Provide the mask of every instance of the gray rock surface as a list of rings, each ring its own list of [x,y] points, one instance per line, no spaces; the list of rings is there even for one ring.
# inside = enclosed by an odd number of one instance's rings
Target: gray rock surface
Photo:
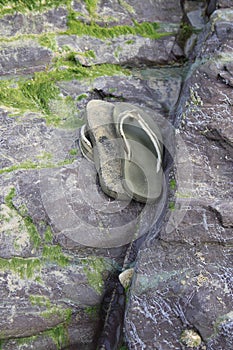
[[[231,36],[224,35],[226,28],[231,25],[231,11],[218,11],[214,14],[198,44],[198,56],[189,73],[183,88],[177,112],[180,120],[179,134],[185,143],[190,162],[189,166],[184,168],[183,158],[184,150],[181,144],[177,143],[177,156],[175,176],[176,182],[175,204],[171,211],[167,213],[158,241],[153,245],[145,244],[139,255],[126,318],[126,334],[128,339],[129,349],[163,349],[186,349],[182,335],[185,330],[194,330],[201,336],[202,344],[191,347],[202,349],[232,349],[232,274],[233,270],[232,261],[232,218],[231,214],[232,182],[232,109],[231,105],[232,89],[229,82],[231,78]],[[141,314],[146,315],[143,322]],[[186,179],[182,178],[183,172]]]
[[[142,2],[135,0],[123,0],[110,2],[105,0],[100,0],[97,5],[95,16],[95,20],[99,23],[118,24],[132,24],[134,20],[141,22],[145,21],[150,22],[166,22],[175,23],[179,24],[181,20],[182,16],[182,10],[180,5],[171,0],[165,2],[153,1],[147,0],[142,3]],[[86,21],[90,21],[90,14],[88,10],[88,6],[84,2],[79,0],[75,0],[73,3],[73,9],[78,12],[79,19],[85,19]]]
[[[232,327],[232,225],[232,93],[233,79],[232,50],[232,1],[150,1],[128,0],[110,1],[100,0],[94,7],[87,1],[67,1],[71,6],[53,7],[36,12],[27,10],[4,14],[0,19],[1,44],[0,72],[4,79],[0,80],[0,296],[1,303],[0,324],[0,347],[4,350],[43,350],[70,349],[91,350],[96,348],[103,321],[100,309],[109,278],[128,268],[134,268],[132,283],[127,292],[127,302],[124,329],[125,346],[129,349],[162,349],[231,350],[233,346]],[[167,147],[174,158],[174,147],[167,121],[173,121],[177,127],[176,138],[177,152],[174,171],[171,175],[169,201],[163,223],[150,225],[161,218],[166,200],[165,190],[162,204],[148,210],[137,203],[131,203],[125,207],[117,201],[111,201],[101,192],[94,167],[81,157],[77,144],[79,128],[83,123],[83,111],[91,98],[113,102],[124,101],[155,111],[160,121]],[[105,37],[100,35],[100,28],[113,28],[117,25],[133,26],[135,22],[159,22],[157,33],[165,35],[159,39],[150,39],[148,32],[143,35],[130,34]],[[136,262],[131,258],[136,254],[126,247],[131,234],[134,239],[149,230],[149,234],[139,252]],[[86,29],[85,37],[71,26],[70,20],[78,19],[77,28]],[[184,20],[188,20],[194,28],[182,25]],[[96,27],[96,32],[88,31],[91,25]],[[119,347],[119,334],[114,346]],[[134,220],[140,218],[140,226]],[[108,234],[115,229],[115,235]],[[185,55],[188,62],[183,61]]]
[[[91,66],[97,64],[109,63],[112,64],[119,64],[134,67],[145,65],[161,64],[162,65],[176,60],[183,56],[183,52],[175,41],[175,36],[168,36],[155,40],[132,35],[126,35],[114,38],[110,40],[103,40],[95,38],[86,37],[68,36],[63,36],[57,37],[58,46],[61,47],[68,46],[71,50],[76,52],[75,60],[83,66]],[[85,54],[92,51],[92,55]]]
[[[30,74],[39,71],[44,70],[51,61],[52,55],[51,51],[44,47],[39,46],[37,43],[31,40],[18,40],[10,43],[6,43],[2,42],[0,45],[0,50],[1,54],[0,59],[0,73],[2,76],[9,75],[13,76],[16,75]]]
[[[66,31],[67,27],[67,11],[63,8],[55,8],[42,14],[35,13],[27,15],[21,13],[17,13],[11,14],[5,16],[0,19],[0,35],[4,37],[8,37],[20,35],[25,34],[38,34],[57,31],[60,30]]]

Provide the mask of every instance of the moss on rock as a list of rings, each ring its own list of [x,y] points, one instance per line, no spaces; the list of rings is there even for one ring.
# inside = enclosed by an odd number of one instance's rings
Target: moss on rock
[[[70,12],[68,18],[68,25],[69,29],[66,32],[66,34],[75,34],[81,36],[85,35],[102,39],[107,39],[117,37],[123,35],[137,35],[153,39],[158,39],[162,37],[171,34],[169,33],[162,33],[157,31],[159,27],[158,23],[154,22],[145,22],[139,23],[136,21],[134,21],[134,25],[116,25],[112,27],[103,27],[94,22],[92,22],[89,24],[84,23],[76,19],[76,12]]]
[[[45,0],[47,1],[39,0],[0,0],[0,6],[1,14],[4,14],[18,12],[24,13],[28,11],[39,11],[41,12],[47,9],[65,5],[69,6],[71,2],[71,0]]]
[[[110,268],[106,261],[103,257],[99,257],[91,256],[89,257],[81,260],[81,261],[84,266],[83,270],[86,274],[89,285],[99,294],[101,294],[103,290],[104,283],[103,278],[103,272]]]
[[[63,254],[61,246],[57,245],[53,245],[47,246],[49,245],[44,245],[42,253],[42,255],[44,262],[54,263],[62,267],[64,267],[68,265],[70,261],[69,257],[67,255]]]
[[[0,258],[0,270],[3,271],[11,271],[15,273],[20,276],[21,279],[33,279],[36,273],[41,271],[41,262],[39,258],[28,258],[14,257],[10,259],[8,259]]]

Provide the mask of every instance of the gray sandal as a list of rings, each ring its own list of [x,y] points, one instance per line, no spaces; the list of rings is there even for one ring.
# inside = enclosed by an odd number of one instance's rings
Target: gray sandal
[[[145,203],[146,202],[153,202],[159,197],[162,191],[163,177],[162,162],[163,148],[162,137],[158,127],[151,117],[141,109],[130,104],[124,103],[116,103],[114,110],[114,120],[117,132],[122,141],[124,150],[124,154],[122,157],[122,173],[124,180],[123,185],[127,193],[133,197],[137,201]]]
[[[81,127],[80,132],[79,143],[79,147],[83,156],[88,160],[92,162],[94,162],[93,149],[90,138],[88,133],[86,124]]]
[[[81,141],[85,155],[90,156],[90,150],[93,144],[93,156],[101,187],[105,194],[109,195],[110,197],[122,200],[129,200],[129,197],[122,185],[120,150],[120,145],[113,120],[113,116],[114,104],[100,100],[92,100],[87,104],[86,111],[86,121],[87,119],[86,127],[82,132],[81,136],[83,141]],[[89,135],[90,142],[85,142],[88,140],[87,135]]]

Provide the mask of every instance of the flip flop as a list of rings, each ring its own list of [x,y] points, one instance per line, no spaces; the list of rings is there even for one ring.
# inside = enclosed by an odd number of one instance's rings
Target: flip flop
[[[79,147],[83,156],[88,160],[92,162],[94,162],[93,147],[91,143],[91,141],[89,137],[86,124],[82,126],[80,130],[79,143]]]
[[[87,104],[86,111],[86,129],[82,131],[84,135],[89,135],[90,143],[93,147],[93,156],[101,187],[104,193],[113,198],[121,200],[129,200],[130,198],[126,192],[122,185],[121,168],[121,163],[120,154],[121,154],[119,138],[118,138],[113,120],[113,116],[114,104],[100,100],[92,100]]]
[[[162,137],[159,128],[150,116],[141,109],[133,105],[125,103],[116,103],[114,110],[113,117],[118,135],[122,141],[124,150],[124,154],[122,157],[122,165],[123,185],[127,193],[133,197],[137,201],[144,203],[148,202],[149,203],[154,202],[160,195],[162,191],[163,177],[162,163],[163,147]]]

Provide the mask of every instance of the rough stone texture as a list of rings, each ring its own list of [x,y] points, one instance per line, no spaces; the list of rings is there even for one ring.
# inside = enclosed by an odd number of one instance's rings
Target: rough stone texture
[[[51,60],[52,56],[52,52],[46,48],[40,46],[35,42],[31,40],[19,40],[9,43],[0,43],[0,75],[16,75],[29,74],[38,71],[44,70]]]
[[[94,21],[98,24],[103,26],[124,25],[134,25],[135,20],[140,23],[145,21],[148,22],[159,22],[159,27],[158,32],[171,34],[154,41],[148,38],[144,38],[140,36],[124,35],[120,37],[109,40],[103,40],[71,36],[68,37],[64,36],[56,38],[59,46],[68,45],[77,52],[76,58],[79,63],[85,66],[102,63],[109,63],[120,64],[130,66],[136,66],[171,63],[184,58],[184,51],[176,41],[177,34],[183,14],[181,6],[173,1],[169,1],[165,3],[148,1],[142,4],[139,0],[129,2],[124,0],[111,2],[103,0],[98,2],[96,12],[94,18],[89,14],[85,5],[82,1],[74,1],[74,8],[77,12],[77,18],[87,23]],[[86,55],[87,50],[92,50],[95,57]]]
[[[158,240],[155,245],[145,244],[139,255],[125,323],[129,349],[181,349],[186,348],[181,340],[183,330],[194,329],[201,335],[202,343],[198,349],[227,350],[232,348],[232,292],[233,288],[232,243],[232,156],[232,111],[231,62],[232,40],[231,35],[225,36],[227,28],[231,28],[232,11],[218,11],[212,15],[212,21],[201,36],[197,50],[199,56],[191,69],[182,91],[180,103],[177,109],[181,124],[179,134],[185,143],[185,148],[178,141],[175,178],[177,189],[174,210],[168,212]],[[184,150],[189,156],[189,162],[185,167],[184,160]]]
[[[27,75],[48,68],[48,75],[62,59],[59,73],[65,71],[70,63],[65,55],[73,52],[76,63],[91,69],[103,63],[113,63],[137,68],[130,70],[129,76],[123,74],[78,80],[75,76],[69,81],[54,80],[59,88],[61,100],[49,100],[50,111],[61,117],[62,123],[57,127],[45,123],[45,111],[34,113],[6,105],[0,110],[0,285],[0,343],[3,350],[45,350],[66,349],[95,350],[102,324],[99,309],[103,297],[104,285],[111,273],[118,274],[129,257],[127,246],[121,247],[94,247],[92,242],[101,241],[96,235],[97,229],[102,232],[111,224],[115,227],[130,222],[141,214],[142,207],[135,203],[124,208],[117,202],[111,201],[101,192],[94,167],[84,160],[77,149],[78,127],[83,121],[77,110],[83,110],[91,99],[100,99],[113,102],[122,101],[133,103],[143,108],[152,108],[157,114],[173,120],[177,126],[177,160],[167,213],[158,239],[158,222],[150,231],[147,239],[140,251],[135,268],[134,263],[123,268],[134,267],[132,286],[129,290],[125,326],[125,337],[129,349],[154,349],[191,349],[187,344],[181,342],[185,331],[195,331],[202,339],[196,350],[229,350],[233,349],[232,306],[232,191],[232,89],[233,84],[232,53],[232,1],[209,1],[209,15],[214,11],[216,5],[219,10],[212,14],[209,24],[204,16],[207,5],[205,1],[181,1],[182,6],[175,0],[163,1],[155,0],[99,1],[95,13],[90,14],[82,0],[71,2],[78,18],[88,24],[91,20],[101,25],[133,24],[133,20],[159,22],[161,31],[174,33],[157,41],[137,36],[118,37],[104,41],[94,38],[63,35],[66,29],[68,10],[60,8],[38,13],[6,15],[0,19],[0,32],[3,37],[13,37],[1,41],[0,73],[7,78],[27,79]],[[176,34],[183,17],[187,17],[195,29],[203,29],[199,36],[195,32],[184,48],[190,62],[182,67],[171,65],[182,62],[183,53],[176,42],[180,38]],[[58,48],[48,49],[37,44],[40,36],[29,38],[24,35],[49,33],[57,40]],[[67,228],[66,224],[72,225],[69,214],[75,214],[75,226]],[[165,139],[170,140],[170,135],[161,121]],[[81,240],[76,220],[82,223]],[[148,211],[143,214],[143,219],[148,224]],[[82,245],[87,237],[92,246]],[[91,224],[94,230],[87,230],[87,224]],[[150,218],[159,213],[152,211]]]
[[[97,5],[97,12],[96,10],[97,17],[95,20],[100,23],[116,24],[132,24],[134,19],[140,22],[146,21],[157,22],[161,22],[180,23],[182,16],[182,10],[180,4],[177,4],[174,0],[170,0],[165,2],[145,0],[143,3],[137,0],[126,0],[114,1],[100,0]],[[73,7],[75,11],[80,12],[85,15],[85,17],[79,14],[78,15],[80,19],[89,20],[89,14],[85,5],[83,1],[75,0],[73,3]]]
[[[35,14],[25,15],[20,13],[16,13],[13,15],[6,15],[0,19],[0,35],[4,37],[8,37],[25,34],[39,34],[43,33],[56,31],[61,30],[66,30],[67,26],[66,27],[67,17],[67,11],[62,8],[56,8],[58,9],[53,9],[49,11],[42,14]]]
[[[58,84],[62,92],[65,96],[68,95],[77,100],[77,105],[80,110],[84,108],[88,101],[92,99],[102,99],[108,101],[115,101],[122,100],[126,102],[135,103],[142,106],[146,106],[150,108],[154,108],[158,111],[168,112],[176,103],[178,99],[183,75],[186,70],[179,67],[176,68],[173,67],[165,69],[155,69],[135,70],[131,76],[124,76],[102,77],[96,78],[93,82],[85,81],[80,82],[80,81],[73,80],[69,82],[62,82]],[[81,95],[82,99],[78,100]]]
[[[34,167],[51,168],[58,167],[59,162],[70,159],[69,149],[73,149],[77,131],[68,129],[58,129],[46,126],[45,121],[41,118],[18,118],[10,117],[5,113],[1,113],[1,156],[3,160],[0,182],[0,240],[1,244],[0,255],[1,259],[0,270],[1,309],[0,326],[5,349],[19,349],[17,341],[7,339],[17,337],[22,338],[34,336],[21,342],[38,349],[52,349],[63,348],[66,343],[66,338],[56,345],[58,334],[63,332],[69,339],[69,343],[84,349],[92,349],[94,345],[95,333],[99,326],[98,314],[93,311],[100,304],[104,281],[112,267],[112,260],[104,259],[103,252],[99,258],[98,253],[87,249],[84,255],[80,246],[79,258],[70,251],[61,248],[53,237],[46,238],[46,231],[48,227],[48,214],[45,210],[41,197],[40,170],[33,170]],[[5,200],[14,186],[15,194],[10,202]],[[19,170],[7,172],[12,166],[16,166]],[[72,313],[71,319],[67,320],[67,311]],[[61,327],[63,331],[56,331],[57,326]]]
[[[119,64],[129,66],[136,66],[159,64],[164,64],[175,61],[183,56],[183,52],[179,46],[175,43],[175,36],[166,36],[156,40],[131,35],[123,36],[109,40],[102,40],[95,38],[91,38],[87,36],[83,37],[79,37],[72,35],[74,36],[63,36],[57,37],[58,46],[61,47],[67,46],[77,53],[75,57],[80,64],[84,66],[91,66],[97,64],[109,63],[112,64]],[[86,54],[91,50],[93,54],[90,56]]]
[[[47,332],[57,326],[62,327],[69,336],[70,348],[73,343],[81,349],[94,349],[100,320],[98,314],[94,317],[85,309],[97,307],[101,302],[103,284],[113,266],[117,266],[121,263],[125,248],[113,249],[95,249],[83,246],[59,226],[63,214],[66,219],[64,208],[64,200],[83,222],[98,226],[100,217],[95,215],[103,206],[108,210],[109,206],[117,212],[111,218],[113,224],[118,226],[125,220],[130,223],[134,217],[141,213],[141,206],[136,204],[119,212],[119,203],[111,203],[96,184],[96,173],[93,166],[78,156],[75,162],[69,151],[75,148],[78,135],[77,129],[57,128],[47,125],[41,114],[35,113],[26,113],[16,117],[10,115],[2,108],[1,113],[1,167],[3,171],[1,175],[1,257],[8,260],[15,257],[27,259],[41,259],[41,264],[30,279],[20,275],[18,271],[2,269],[1,298],[4,302],[0,320],[4,334],[3,349],[20,349],[16,340],[8,339],[16,336],[20,338],[30,337],[27,339],[21,339],[22,345],[26,350],[32,346],[38,350],[64,348],[65,341],[56,346],[52,334]],[[128,76],[103,77],[97,78],[91,83],[87,81],[76,81],[59,83],[62,95],[75,98],[84,93],[88,98],[76,102],[81,110],[86,104],[88,99],[95,98],[117,101],[123,99],[149,107],[155,106],[161,112],[165,104],[167,110],[176,103],[181,82],[179,71],[175,69],[168,79],[165,70],[163,73],[151,69],[135,73],[135,77]],[[61,247],[61,253],[70,257],[68,266],[61,266],[53,257],[43,258],[44,245]],[[25,221],[26,217],[30,217],[41,238],[41,242],[37,250]],[[32,305],[31,300],[32,295],[47,297],[50,301],[42,299],[42,305]],[[16,192],[13,201],[13,209],[5,199],[13,186]],[[52,242],[44,242],[46,229],[50,223],[53,233]],[[72,310],[71,320],[67,321],[65,311],[68,308]],[[159,90],[157,101],[153,97],[156,92],[156,86],[163,87],[163,92]],[[91,189],[85,192],[85,202],[80,195],[80,189]],[[89,176],[78,177],[80,168]],[[89,271],[93,272],[92,276],[97,276],[97,281],[92,281]],[[73,162],[73,164],[58,165],[65,161]],[[110,218],[106,216],[105,220],[104,224],[108,224]],[[86,237],[86,225],[81,233]],[[60,196],[65,188],[66,197]],[[46,319],[46,313],[50,312],[51,316]],[[113,97],[108,96],[110,88]],[[171,95],[171,87],[176,94]],[[143,214],[147,224],[149,219]],[[148,85],[148,76],[152,77]],[[49,185],[45,192],[45,184]],[[95,234],[92,239],[96,242]],[[104,259],[108,255],[111,259]]]
[[[216,1],[217,5],[217,8],[231,8],[232,6],[232,0],[218,0]]]

